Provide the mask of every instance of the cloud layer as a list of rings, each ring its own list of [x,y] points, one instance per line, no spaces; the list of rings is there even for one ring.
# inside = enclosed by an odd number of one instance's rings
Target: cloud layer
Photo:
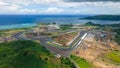
[[[120,0],[64,0],[62,1],[71,2],[120,2]]]
[[[120,0],[11,0],[13,1],[9,0],[0,0],[0,14],[120,14],[120,2],[119,2]]]

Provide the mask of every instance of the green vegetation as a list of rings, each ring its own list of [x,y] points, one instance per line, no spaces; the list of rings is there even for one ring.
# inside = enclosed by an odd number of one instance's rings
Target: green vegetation
[[[107,26],[114,27],[120,27],[120,23],[116,24],[107,24]]]
[[[73,36],[76,36],[77,34],[77,32],[73,32],[71,33],[67,33]]]
[[[72,29],[70,28],[74,25],[70,24],[65,24],[67,25],[61,25],[60,28],[61,30],[65,30]]]
[[[120,29],[116,29],[113,31],[117,33],[115,36],[114,40],[119,44],[120,44]]]
[[[56,22],[52,22],[46,23],[39,22],[38,21],[37,26],[42,26],[46,25],[57,24]]]
[[[113,51],[105,55],[105,57],[107,60],[111,60],[109,61],[115,64],[119,64],[120,66],[120,51],[116,50],[114,51]]]
[[[11,36],[16,33],[30,29],[32,28],[14,28],[16,29],[12,29],[0,30],[0,37]]]
[[[33,41],[27,40],[28,41],[20,40],[19,40],[17,41],[8,42],[4,43],[0,43],[0,68],[72,68],[71,65],[72,64],[65,64],[62,59],[55,58],[53,55],[54,54],[52,54],[38,43]]]
[[[71,57],[75,62],[76,63],[77,63],[80,68],[92,68],[92,65],[84,59],[81,58],[74,55],[71,55]]]
[[[61,63],[68,65],[70,65],[71,68],[76,68],[74,64],[73,64],[69,58],[62,58],[61,61]]]
[[[84,26],[103,26],[105,25],[97,24],[94,23],[90,21],[86,23],[85,22]]]
[[[97,15],[95,16],[91,16],[83,18],[82,19],[95,20],[107,20],[116,21],[120,21],[120,15]]]

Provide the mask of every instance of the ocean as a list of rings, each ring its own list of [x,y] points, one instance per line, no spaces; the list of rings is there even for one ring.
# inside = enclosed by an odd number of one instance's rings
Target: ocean
[[[109,24],[120,23],[120,21],[112,21],[98,20],[82,20],[78,18],[88,17],[86,16],[92,16],[90,15],[0,15],[0,30],[4,29],[19,28],[29,27],[36,26],[38,22],[39,23],[49,23],[56,22],[58,24],[71,24],[69,23],[78,24],[83,24],[87,22],[92,21],[93,23],[102,24]]]

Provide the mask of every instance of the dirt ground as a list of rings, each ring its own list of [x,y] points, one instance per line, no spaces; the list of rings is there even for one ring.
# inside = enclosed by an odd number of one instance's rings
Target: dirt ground
[[[79,48],[72,53],[75,54],[75,55],[85,59],[90,62],[97,68],[116,68],[118,67],[110,63],[104,61],[101,57],[102,56],[107,53],[111,51],[111,49],[114,49],[119,47],[112,45],[114,44],[108,43],[103,43],[94,41],[92,42],[84,41],[80,48]]]
[[[77,32],[72,33],[62,34],[57,37],[53,38],[54,41],[62,45],[63,46],[69,46],[67,44],[74,39],[75,36],[77,36]]]

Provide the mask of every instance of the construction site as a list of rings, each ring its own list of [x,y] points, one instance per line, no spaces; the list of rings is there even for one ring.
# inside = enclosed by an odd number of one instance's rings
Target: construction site
[[[92,32],[92,31],[88,33],[88,35],[83,39],[80,47],[76,48],[73,52],[73,54],[85,59],[90,62],[96,67],[101,68],[117,68],[117,66],[112,64],[112,63],[107,62],[106,59],[103,58],[105,54],[106,54],[113,51],[114,50],[119,50],[119,47],[110,39],[112,39],[112,35],[110,31],[111,30],[107,30],[105,31],[96,31]]]
[[[119,49],[120,47],[118,46],[117,45],[113,40],[114,36],[110,29],[102,30],[86,29],[82,29],[82,30],[80,29],[64,31],[63,33],[63,31],[61,32],[57,30],[49,30],[45,27],[41,27],[43,28],[36,28],[38,29],[34,28],[33,30],[24,32],[22,35],[24,40],[25,39],[37,40],[41,42],[41,44],[54,54],[55,54],[55,56],[59,57],[63,56],[64,57],[69,57],[71,54],[77,56],[86,60],[95,66],[95,68],[117,68],[117,65],[115,64],[110,60],[105,57],[108,53],[110,53],[114,51],[119,51],[120,49]],[[15,37],[19,38],[21,34],[16,35]]]

